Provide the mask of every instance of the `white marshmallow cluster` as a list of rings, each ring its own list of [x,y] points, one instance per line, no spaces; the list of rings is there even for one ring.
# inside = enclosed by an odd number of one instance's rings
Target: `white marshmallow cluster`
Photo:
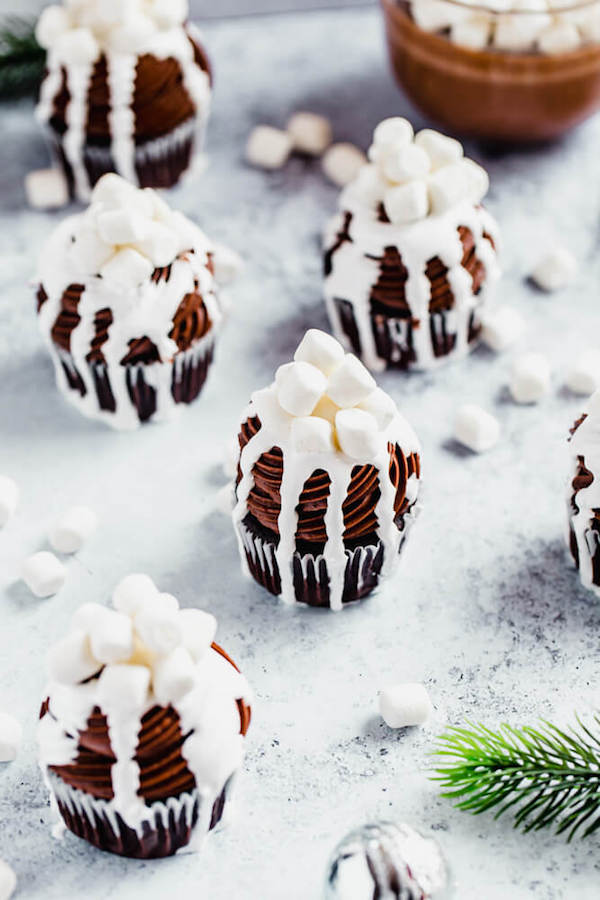
[[[62,5],[56,4],[46,7],[39,18],[36,29],[36,38],[42,47],[57,54],[58,58],[73,65],[93,63],[104,50],[136,53],[163,32],[181,26],[187,18],[189,11],[188,0],[64,0]]]
[[[383,390],[379,389],[370,373],[354,355],[345,353],[340,343],[324,332],[312,328],[305,335],[294,355],[294,361],[278,368],[273,386],[254,393],[252,398],[255,410],[263,424],[290,438],[292,448],[300,453],[334,453],[339,451],[353,459],[372,458],[385,442],[384,434],[398,412],[395,403]]]
[[[99,673],[99,694],[106,697],[107,705],[130,703],[133,708],[139,707],[151,692],[160,705],[174,704],[198,685],[198,664],[210,650],[216,631],[216,620],[212,615],[196,609],[180,610],[178,602],[172,595],[161,592],[147,575],[133,574],[122,580],[113,594],[113,609],[94,603],[86,603],[78,609],[73,617],[71,631],[49,652],[48,663],[50,677],[59,684],[76,685]]]
[[[320,157],[332,142],[332,129],[330,121],[326,117],[307,111],[299,111],[290,117],[285,130],[262,124],[255,127],[249,136],[246,147],[246,159],[251,165],[268,170],[274,170],[283,167],[293,151],[310,156]]]
[[[368,153],[370,164],[362,167],[352,187],[368,206],[375,206],[381,202],[390,221],[396,225],[406,225],[433,215],[441,214],[463,202],[477,206],[488,191],[489,179],[485,170],[472,160],[464,158],[464,151],[460,142],[430,129],[424,129],[415,135],[411,124],[405,118],[395,117],[381,121],[374,132],[373,141]]]
[[[137,188],[116,174],[107,174],[100,179],[93,191],[90,206],[83,215],[71,248],[72,259],[83,275],[96,275],[125,289],[134,289],[150,278],[156,268],[168,266],[182,253],[192,249],[205,239],[199,229],[181,213],[172,210],[154,190]]]
[[[433,707],[428,692],[422,684],[405,683],[387,687],[379,693],[379,708],[381,716],[390,728],[397,728],[412,727],[422,725],[429,719],[433,712]]]
[[[512,307],[506,306],[497,306],[483,312],[482,319],[482,338],[485,344],[496,352],[502,352],[506,350],[519,340],[525,329],[525,324],[520,313]]]
[[[474,50],[491,49],[514,53],[535,52],[550,55],[572,52],[585,43],[600,43],[600,5],[594,3],[579,8],[576,0],[564,3],[553,0],[483,0],[479,2],[464,0],[459,4],[442,0],[412,0],[411,13],[416,24],[426,32],[444,32],[453,43]]]

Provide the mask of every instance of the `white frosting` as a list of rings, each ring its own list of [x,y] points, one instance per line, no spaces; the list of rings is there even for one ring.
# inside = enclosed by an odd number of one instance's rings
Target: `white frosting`
[[[599,545],[598,533],[590,529],[594,518],[594,510],[600,509],[600,390],[596,392],[588,401],[585,411],[588,415],[575,432],[569,444],[572,460],[572,474],[568,484],[567,495],[570,524],[576,537],[579,559],[579,571],[582,584],[600,596],[600,586],[594,583],[593,561]],[[574,513],[571,502],[574,491],[572,481],[578,467],[578,459],[581,455],[586,468],[593,476],[593,481],[589,486],[578,491],[573,501],[580,512]]]
[[[381,392],[363,368],[364,390],[360,393],[359,361],[349,354],[344,356],[340,349],[337,365],[333,361],[335,357],[325,349],[322,354],[323,389],[309,416],[296,417],[286,412],[280,404],[282,372],[289,378],[290,365],[280,368],[274,384],[254,394],[245,418],[259,416],[261,428],[244,447],[240,460],[242,478],[237,488],[237,500],[232,514],[240,546],[240,554],[244,565],[245,554],[242,532],[242,523],[248,511],[248,499],[254,484],[252,471],[259,458],[274,446],[280,447],[283,454],[283,476],[280,490],[281,508],[278,520],[279,542],[274,552],[281,580],[281,596],[286,603],[293,603],[295,599],[292,562],[296,549],[297,507],[306,482],[317,468],[326,471],[331,481],[325,520],[327,539],[322,555],[329,575],[329,602],[332,610],[341,610],[347,559],[343,537],[345,530],[343,508],[355,465],[372,464],[379,472],[380,499],[375,510],[378,523],[377,534],[384,547],[383,575],[388,572],[396,560],[402,536],[394,522],[395,488],[388,475],[390,462],[388,443],[398,444],[404,454],[419,453],[419,442],[411,427],[396,409],[391,398],[387,398],[394,411],[392,416],[377,416],[356,407],[360,404],[368,408],[371,398],[377,407],[381,406]],[[296,435],[297,423],[307,418],[319,419],[329,425],[328,443],[299,441]],[[337,406],[328,395],[329,386],[335,387],[336,397],[340,398],[337,372],[347,368],[354,373],[352,402],[344,407]],[[309,332],[298,349],[302,358],[290,366],[298,368],[312,365],[303,361],[306,357],[306,340],[313,334],[315,346],[326,337],[330,345],[334,341],[328,336],[314,330]],[[348,443],[344,439],[347,414],[355,411],[353,440]],[[407,486],[407,493],[415,502],[419,483]],[[345,448],[357,447],[357,456],[350,456],[340,448],[340,437]],[[361,455],[366,446],[370,452]],[[362,428],[364,441],[359,440]]]
[[[103,668],[99,660],[96,666],[101,675],[87,683],[63,683],[51,679],[45,691],[51,711],[40,720],[38,732],[40,766],[45,775],[48,767],[74,764],[78,755],[78,734],[85,730],[93,709],[98,706],[107,719],[111,747],[116,759],[111,771],[114,799],[101,805],[111,821],[117,812],[141,837],[144,823],[153,819],[155,805],[149,808],[137,794],[140,782],[140,769],[135,759],[142,717],[158,704],[151,679],[164,658],[144,644],[133,620],[124,613],[113,613],[133,623],[135,652],[129,658]],[[193,660],[194,677],[184,695],[169,702],[179,714],[182,734],[190,734],[181,747],[181,753],[196,781],[196,788],[203,801],[203,808],[211,809],[227,781],[239,768],[242,762],[244,738],[241,734],[238,701],[251,702],[251,693],[245,678],[219,653],[211,647],[210,636],[207,631],[205,644]],[[89,604],[84,620],[88,622],[88,639],[92,638],[107,609],[98,605],[98,616],[92,615],[90,609],[96,604]],[[146,595],[147,611],[160,612],[155,589]],[[81,616],[74,623],[78,632],[81,628]],[[186,654],[182,639],[177,651]]]
[[[70,97],[66,113],[67,129],[62,139],[65,155],[73,170],[76,193],[82,199],[89,198],[90,182],[83,160],[88,110],[88,91],[94,65],[102,53],[106,56],[110,97],[111,155],[118,173],[137,185],[135,131],[135,120],[132,108],[138,58],[145,53],[162,60],[173,57],[180,64],[185,88],[196,109],[199,129],[204,126],[210,107],[210,76],[196,64],[190,36],[198,43],[201,35],[193,26],[183,27],[188,11],[186,2],[155,0],[83,0],[66,6],[51,5],[41,14],[36,33],[39,42],[47,51],[47,75],[43,83],[36,113],[40,122],[47,124],[52,116],[55,99],[60,90],[63,68],[67,74],[67,85]]]
[[[120,362],[128,354],[130,341],[146,336],[157,346],[160,362],[144,366],[144,378],[157,392],[156,421],[172,417],[176,405],[171,392],[172,367],[161,363],[180,365],[182,355],[177,353],[177,345],[169,337],[177,310],[184,297],[198,288],[212,323],[210,331],[186,352],[199,358],[209,351],[223,318],[222,308],[217,296],[215,280],[207,266],[212,244],[200,229],[179,213],[172,212],[152,190],[138,190],[115,175],[107,175],[96,184],[88,211],[63,221],[52,235],[42,253],[39,269],[39,280],[48,296],[39,313],[40,328],[53,358],[58,385],[67,398],[87,417],[102,419],[114,427],[124,429],[138,427],[139,418],[128,391],[125,367]],[[51,339],[51,331],[61,310],[61,300],[66,289],[74,283],[85,286],[78,307],[79,323],[71,334],[71,357],[87,391],[84,396],[70,388],[61,363],[64,357]],[[95,315],[106,307],[112,310],[113,320],[102,348],[116,405],[115,413],[99,410],[92,370],[86,359],[95,338]],[[153,269],[166,266],[165,246],[171,248],[171,273],[168,280],[152,281]],[[128,244],[108,243],[112,232],[116,235],[130,235]]]

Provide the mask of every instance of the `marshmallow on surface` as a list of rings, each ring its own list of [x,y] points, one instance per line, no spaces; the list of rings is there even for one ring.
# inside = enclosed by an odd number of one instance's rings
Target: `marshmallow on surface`
[[[536,403],[549,393],[551,386],[551,370],[546,357],[539,353],[530,352],[521,355],[513,363],[510,384],[510,391],[513,398],[518,404],[529,404]]]
[[[47,598],[58,593],[65,583],[67,575],[66,567],[51,553],[46,551],[41,551],[27,558],[22,567],[22,578],[35,596],[41,599]]]
[[[406,683],[391,686],[382,690],[379,696],[379,708],[381,716],[389,727],[394,728],[412,727],[422,725],[429,719],[433,712],[433,707],[426,688],[421,684]]]
[[[474,404],[464,404],[457,410],[454,429],[454,436],[456,440],[476,453],[482,453],[492,448],[498,441],[500,434],[500,428],[498,420],[484,409]]]

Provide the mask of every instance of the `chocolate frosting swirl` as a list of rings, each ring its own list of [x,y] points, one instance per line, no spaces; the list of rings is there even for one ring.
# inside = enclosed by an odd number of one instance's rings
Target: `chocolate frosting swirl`
[[[182,748],[190,734],[182,734],[179,715],[173,707],[155,706],[142,718],[136,760],[140,767],[140,787],[138,793],[148,805],[194,790],[195,780],[184,759]],[[115,761],[110,742],[107,720],[100,709],[96,707],[89,719],[85,730],[80,733],[77,760],[71,765],[50,767],[64,782],[99,799],[111,800],[114,796],[110,769]],[[251,709],[242,701],[237,702],[240,718],[240,734],[245,735],[250,725]],[[213,648],[235,668],[235,664],[221,647],[213,643]],[[50,698],[43,704],[40,716],[52,715]]]
[[[358,465],[353,468],[350,485],[342,507],[345,527],[344,540],[346,544],[371,541],[377,529],[376,507],[381,495],[379,484],[380,472],[372,465]],[[274,446],[260,457],[253,469],[254,484],[247,501],[248,511],[260,524],[275,536],[279,536],[278,521],[281,508],[280,492],[283,475],[284,460],[281,448]],[[296,541],[323,546],[327,539],[324,519],[330,490],[330,477],[323,469],[316,469],[306,482],[297,507],[298,517]],[[412,473],[420,474],[420,461],[417,453],[406,457],[398,445],[389,444],[390,461],[389,477],[396,490],[395,504],[396,522],[400,527],[401,520],[409,505],[406,495],[406,483]],[[252,417],[242,424],[239,436],[240,453],[261,427],[259,417]],[[237,485],[243,475],[238,465]]]

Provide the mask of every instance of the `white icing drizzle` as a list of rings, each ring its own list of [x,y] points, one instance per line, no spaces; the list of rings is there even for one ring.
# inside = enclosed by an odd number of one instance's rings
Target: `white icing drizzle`
[[[253,468],[263,454],[278,446],[283,452],[283,476],[280,490],[281,508],[278,520],[279,542],[274,552],[281,581],[281,599],[290,605],[295,602],[292,561],[296,550],[296,535],[298,524],[298,503],[306,482],[318,468],[327,472],[330,480],[329,496],[324,520],[327,539],[321,557],[326,563],[329,582],[329,606],[334,611],[341,611],[347,558],[343,537],[345,528],[342,508],[352,479],[352,471],[357,465],[372,464],[378,471],[381,496],[376,509],[378,523],[377,535],[383,546],[383,563],[382,576],[390,571],[397,559],[403,535],[394,524],[395,489],[389,476],[390,456],[387,443],[398,444],[406,456],[420,453],[419,441],[408,423],[398,412],[388,428],[380,432],[378,451],[369,459],[352,459],[337,449],[327,453],[304,453],[295,449],[288,435],[276,430],[261,420],[261,427],[243,448],[240,458],[241,479],[237,489],[237,500],[232,514],[244,571],[248,574],[242,522],[248,512],[248,498],[254,486]],[[251,402],[244,420],[257,414],[256,406]],[[414,508],[405,514],[408,519],[417,512]],[[412,485],[410,491],[415,502],[417,492]]]
[[[596,393],[593,399],[596,405],[595,410],[590,402],[591,410],[574,434],[569,445],[573,460],[573,473],[568,485],[567,498],[570,525],[575,535],[579,559],[579,571],[582,585],[600,595],[600,585],[594,583],[594,558],[600,544],[600,536],[590,528],[594,519],[594,510],[600,509],[600,425],[597,406],[600,395]],[[572,480],[578,468],[578,458],[583,457],[585,467],[594,475],[590,486],[578,490],[574,501],[580,512],[574,512],[571,502],[574,492]],[[567,544],[570,544],[570,535],[567,531]]]
[[[413,345],[416,357],[415,367],[423,369],[433,368],[452,358],[464,356],[469,351],[468,332],[472,312],[483,308],[494,291],[500,272],[494,247],[485,234],[490,234],[497,246],[498,230],[492,217],[484,208],[463,202],[438,215],[431,215],[421,220],[401,226],[379,221],[376,208],[367,206],[358,195],[352,184],[342,195],[340,203],[342,211],[329,222],[325,237],[326,250],[333,246],[343,228],[346,212],[352,213],[349,231],[352,242],[346,241],[332,254],[332,271],[325,281],[325,300],[334,332],[339,341],[351,350],[348,337],[343,330],[335,299],[346,300],[351,303],[361,343],[361,357],[367,366],[376,372],[385,369],[386,361],[378,354],[373,333],[370,305],[371,292],[377,283],[380,273],[379,263],[371,257],[382,258],[386,247],[396,246],[408,273],[405,294],[413,322],[418,321],[420,327],[413,327]],[[457,339],[454,349],[444,357],[436,358],[429,326],[429,306],[431,298],[431,285],[425,273],[428,261],[437,256],[448,269],[447,276],[454,298],[451,320],[456,328]],[[461,264],[464,251],[458,231],[461,226],[468,227],[474,236],[476,257],[485,265],[486,276],[479,295],[473,294],[471,277]],[[390,321],[390,329],[397,327]]]
[[[109,117],[111,136],[111,152],[117,173],[135,185],[139,184],[135,163],[135,117],[133,109],[137,61],[136,56],[108,52],[107,57],[107,73],[111,102]]]

